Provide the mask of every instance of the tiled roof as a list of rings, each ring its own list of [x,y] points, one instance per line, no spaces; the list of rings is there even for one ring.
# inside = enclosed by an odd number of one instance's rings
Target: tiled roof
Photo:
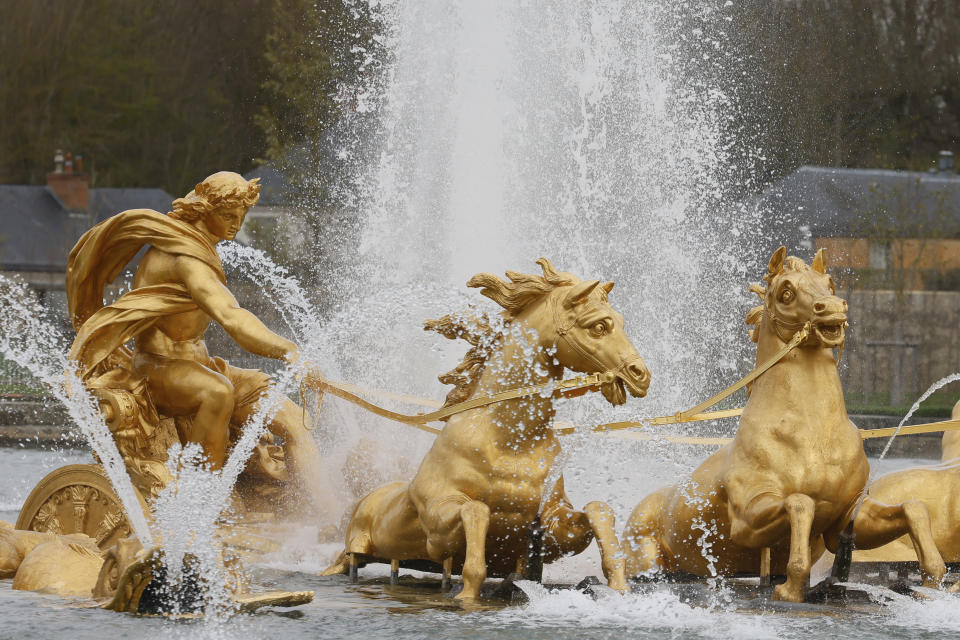
[[[960,176],[951,174],[803,166],[798,170],[767,187],[759,197],[760,208],[774,217],[786,219],[788,226],[795,230],[805,225],[813,237],[863,237],[878,226],[903,235],[915,237],[930,236],[960,237]]]
[[[81,235],[91,226],[127,209],[146,208],[167,212],[172,202],[171,196],[161,189],[133,188],[98,188],[89,190],[89,207],[86,213],[71,213],[66,211],[46,186],[18,185],[0,185],[0,269],[20,271],[65,271],[68,254]]]

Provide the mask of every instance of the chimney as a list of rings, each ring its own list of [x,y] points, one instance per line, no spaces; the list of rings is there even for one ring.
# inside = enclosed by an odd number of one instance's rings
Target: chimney
[[[68,211],[86,211],[89,203],[89,186],[87,177],[82,172],[82,159],[79,155],[75,165],[71,153],[64,154],[58,149],[54,158],[55,170],[47,174],[47,186],[55,195]]]
[[[938,169],[939,173],[954,174],[954,163],[953,152],[946,150],[941,150],[938,155]]]

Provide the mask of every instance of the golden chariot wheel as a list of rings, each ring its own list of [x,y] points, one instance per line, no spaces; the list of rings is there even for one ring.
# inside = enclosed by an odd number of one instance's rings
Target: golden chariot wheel
[[[16,525],[16,529],[55,533],[59,535],[82,533],[94,538],[100,549],[105,550],[121,539],[131,535],[132,531],[120,501],[102,467],[95,464],[75,464],[58,468],[47,475],[35,486],[22,507]],[[137,493],[142,509],[147,509],[142,497]]]

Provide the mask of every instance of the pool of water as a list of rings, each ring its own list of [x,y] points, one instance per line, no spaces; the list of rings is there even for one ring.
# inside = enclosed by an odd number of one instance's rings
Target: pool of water
[[[353,586],[343,577],[320,577],[316,575],[338,550],[337,545],[314,544],[315,532],[292,533],[288,549],[250,568],[254,582],[264,588],[290,590],[311,589],[316,593],[313,603],[293,609],[276,608],[221,620],[173,620],[133,616],[93,609],[57,597],[11,590],[11,580],[0,580],[0,638],[50,637],[89,638],[281,637],[285,638],[473,638],[477,640],[521,637],[548,640],[620,638],[798,638],[831,636],[840,639],[869,637],[932,638],[960,632],[960,598],[940,593],[924,603],[903,596],[870,613],[819,615],[744,611],[721,592],[710,607],[692,606],[673,593],[662,592],[593,599],[579,591],[530,589],[530,604],[509,606],[493,603],[463,607],[440,592],[436,582],[421,574],[394,588],[385,583],[386,567],[368,567],[361,571],[361,583]],[[54,452],[31,449],[0,448],[0,466],[5,470],[0,485],[0,517],[12,522],[25,496],[46,472],[63,464],[91,461],[88,452],[70,450]],[[599,565],[593,552],[549,569],[548,579],[573,581],[587,574],[599,574]],[[928,461],[895,459],[883,462],[884,471]]]

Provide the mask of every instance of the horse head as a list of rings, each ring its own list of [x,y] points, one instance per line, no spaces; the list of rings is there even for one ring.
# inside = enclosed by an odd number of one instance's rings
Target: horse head
[[[556,271],[546,258],[537,261],[544,273],[542,277],[507,271],[509,283],[489,274],[479,274],[470,280],[467,286],[482,287],[481,292],[505,308],[508,320],[535,331],[538,350],[541,354],[554,354],[546,365],[557,370],[556,376],[562,375],[563,368],[582,373],[613,373],[612,381],[602,384],[601,391],[610,404],[619,405],[627,400],[627,392],[636,397],[645,396],[650,380],[650,372],[624,331],[624,317],[609,305],[608,295],[614,286],[613,282],[581,281],[571,274]]]
[[[763,305],[755,308],[748,314],[747,323],[761,326],[752,332],[753,341],[758,341],[760,331],[764,325],[783,342],[789,342],[798,331],[807,326],[809,335],[800,347],[827,348],[841,347],[844,343],[847,324],[847,301],[837,296],[833,279],[826,272],[826,259],[822,248],[817,252],[812,263],[808,265],[800,258],[793,256],[786,257],[786,247],[780,247],[772,256],[764,280],[767,286],[753,285],[749,288],[763,300]]]

